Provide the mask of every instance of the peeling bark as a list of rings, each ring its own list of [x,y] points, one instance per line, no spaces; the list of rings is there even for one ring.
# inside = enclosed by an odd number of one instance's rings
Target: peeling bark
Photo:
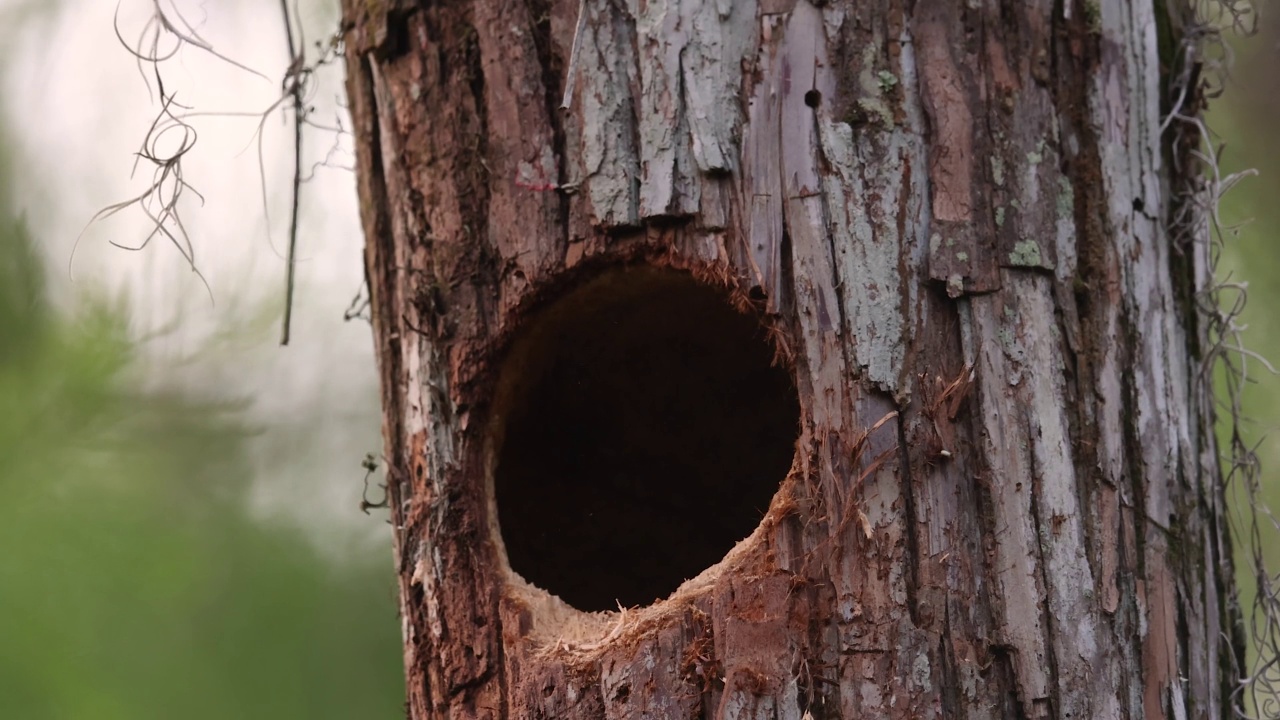
[[[1171,177],[1160,135],[1161,74],[1149,3],[740,0],[484,0],[442,3],[344,1],[349,87],[378,356],[411,718],[1211,718],[1225,715],[1229,566],[1223,538],[1221,485],[1193,316],[1175,292],[1207,283],[1204,263],[1176,262],[1168,228]],[[795,462],[756,531],[717,564],[653,605],[598,614],[578,612],[510,571],[493,505],[495,391],[512,339],[562,289],[609,268],[637,263],[686,271],[764,314],[777,354],[794,375],[802,412]]]

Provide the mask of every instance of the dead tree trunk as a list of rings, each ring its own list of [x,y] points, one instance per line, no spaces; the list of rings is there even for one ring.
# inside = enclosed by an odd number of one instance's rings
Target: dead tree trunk
[[[349,83],[378,357],[411,717],[426,718],[1206,718],[1226,715],[1232,576],[1195,301],[1207,280],[1206,248],[1177,191],[1189,149],[1160,123],[1178,40],[1177,12],[1160,3],[789,0],[344,0]]]

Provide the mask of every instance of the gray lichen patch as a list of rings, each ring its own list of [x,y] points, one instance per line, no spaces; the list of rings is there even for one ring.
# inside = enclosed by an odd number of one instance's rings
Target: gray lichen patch
[[[1004,172],[1004,164],[1002,159],[998,156],[992,156],[990,160],[991,173],[991,177],[994,184],[999,187],[1003,186],[1005,181]]]
[[[1040,248],[1038,244],[1031,240],[1023,240],[1016,244],[1008,257],[1008,261],[1010,265],[1019,266],[1041,266],[1042,260]]]
[[[1058,192],[1056,196],[1056,206],[1057,216],[1059,220],[1070,220],[1074,211],[1074,189],[1069,178],[1064,175],[1058,178]]]
[[[1029,151],[1026,155],[1026,161],[1028,165],[1033,166],[1037,165],[1044,161],[1045,157],[1045,143],[1042,139],[1037,145],[1036,149]]]

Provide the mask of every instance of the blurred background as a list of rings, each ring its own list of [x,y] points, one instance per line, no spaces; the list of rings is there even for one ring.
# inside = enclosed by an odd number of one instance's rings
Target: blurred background
[[[361,512],[365,454],[381,452],[377,382],[368,323],[343,317],[362,289],[361,246],[349,136],[313,127],[306,137],[292,342],[279,346],[292,172],[292,128],[277,112],[261,125],[255,116],[276,102],[289,57],[279,3],[265,0],[179,0],[174,7],[214,51],[266,76],[258,77],[189,44],[162,67],[166,92],[197,111],[243,113],[192,118],[199,142],[183,159],[184,177],[194,188],[178,202],[202,280],[182,253],[160,238],[138,253],[119,248],[147,238],[150,222],[135,208],[86,226],[97,211],[145,191],[155,169],[144,162],[131,178],[136,153],[157,113],[154,82],[116,38],[137,39],[152,15],[147,0],[0,0],[0,599],[0,717],[28,719],[273,718],[401,718],[403,674],[386,512]],[[1248,285],[1245,344],[1264,357],[1279,359],[1280,247],[1272,240],[1280,226],[1280,24],[1261,0],[1262,33],[1233,40],[1236,68],[1210,115],[1225,173],[1254,168],[1259,172],[1225,197],[1221,216],[1234,230],[1221,260],[1223,278]],[[1280,442],[1271,432],[1280,420],[1280,382],[1251,360],[1252,383],[1243,394],[1246,444],[1258,448],[1271,507],[1280,507]],[[345,123],[341,66],[332,64],[316,73],[308,100],[315,123],[333,128]],[[337,0],[300,0],[296,15],[312,58],[338,25]],[[1247,563],[1240,568],[1245,593],[1252,593]]]
[[[260,174],[255,116],[193,118],[199,141],[182,162],[191,189],[178,201],[206,287],[176,248],[159,238],[138,253],[111,246],[139,244],[151,230],[145,214],[133,207],[80,231],[99,209],[137,195],[150,183],[155,168],[143,161],[131,179],[136,152],[159,109],[154,93],[112,29],[117,3],[101,0],[0,0],[0,516],[0,719],[164,720],[170,718],[403,718],[403,669],[386,512],[361,513],[365,453],[381,453],[377,381],[368,323],[342,319],[364,280],[350,143],[332,131],[308,131],[299,252],[291,343],[279,346],[292,172],[292,128],[276,113],[263,125]],[[263,112],[277,99],[288,58],[279,3],[260,0],[179,1],[175,7],[216,51],[272,79],[262,79],[189,45],[162,67],[166,93],[197,111]],[[309,100],[317,123],[333,127],[341,113],[342,71],[335,65],[319,72]],[[307,46],[327,40],[338,24],[337,0],[303,0],[297,8]],[[118,31],[133,42],[152,14],[151,0],[125,0],[119,4]],[[173,152],[177,133],[160,138],[158,152]]]

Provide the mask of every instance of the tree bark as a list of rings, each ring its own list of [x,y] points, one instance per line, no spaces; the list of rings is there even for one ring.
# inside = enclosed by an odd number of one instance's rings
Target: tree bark
[[[1190,145],[1161,124],[1181,12],[1158,3],[748,0],[344,0],[349,90],[377,349],[411,718],[1209,718],[1229,715],[1232,571],[1196,300],[1209,281],[1207,241],[1181,196]],[[525,331],[591,280],[643,267],[683,272],[759,320],[798,397],[799,428],[790,472],[781,472],[759,527],[714,565],[654,604],[609,612],[581,612],[522,579],[508,565],[513,514],[494,497],[504,444],[513,442],[503,390],[530,367]]]

